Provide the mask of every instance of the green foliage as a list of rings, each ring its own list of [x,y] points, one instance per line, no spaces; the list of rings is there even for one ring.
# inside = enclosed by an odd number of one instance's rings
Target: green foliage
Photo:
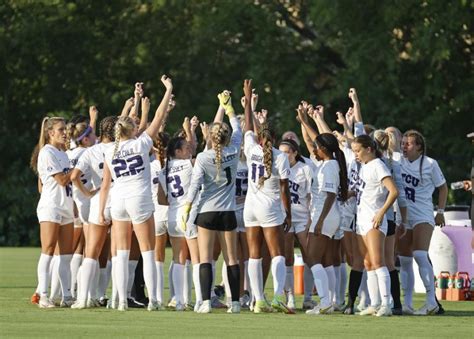
[[[69,116],[79,113],[85,114],[89,105],[97,105],[102,117],[118,113],[126,99],[132,95],[132,84],[138,80],[145,82],[146,93],[156,108],[164,90],[159,79],[162,73],[173,77],[177,106],[169,121],[170,130],[177,129],[185,115],[197,115],[208,122],[216,111],[216,94],[223,89],[232,89],[236,105],[242,92],[242,78],[252,77],[260,95],[261,107],[269,109],[275,127],[281,132],[287,129],[299,130],[293,110],[301,99],[325,104],[330,125],[336,129],[334,112],[348,108],[347,89],[357,87],[365,121],[379,126],[396,125],[402,130],[417,128],[428,138],[429,154],[439,160],[449,181],[466,178],[469,171],[469,143],[465,137],[473,125],[470,110],[473,101],[472,52],[472,3],[467,1],[328,1],[284,0],[262,1],[172,0],[150,1],[10,1],[0,3],[0,109],[3,119],[0,137],[2,156],[0,196],[0,245],[30,245],[39,243],[35,208],[38,197],[35,178],[28,166],[29,156],[37,140],[41,118],[48,113]],[[457,192],[457,202],[467,197]]]

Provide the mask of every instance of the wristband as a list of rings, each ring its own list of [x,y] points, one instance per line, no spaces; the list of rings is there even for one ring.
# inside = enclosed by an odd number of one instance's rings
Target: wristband
[[[437,208],[437,213],[440,214],[444,214],[444,209],[439,208],[438,210]]]

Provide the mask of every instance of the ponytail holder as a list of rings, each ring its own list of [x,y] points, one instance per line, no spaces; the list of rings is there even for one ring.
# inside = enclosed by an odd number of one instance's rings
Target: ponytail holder
[[[92,127],[90,126],[88,126],[84,132],[77,138],[76,137],[76,142],[80,142],[83,138],[89,135],[92,131]]]

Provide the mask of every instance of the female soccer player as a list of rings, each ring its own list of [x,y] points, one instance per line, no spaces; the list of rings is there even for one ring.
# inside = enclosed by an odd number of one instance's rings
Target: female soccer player
[[[107,237],[108,225],[101,224],[99,218],[99,191],[103,178],[104,156],[104,151],[115,139],[115,134],[114,129],[117,117],[106,117],[101,122],[99,127],[100,131],[99,136],[100,143],[88,148],[79,159],[71,175],[71,179],[76,188],[82,195],[90,200],[90,211],[86,223],[88,224],[86,237],[87,241],[87,245],[85,251],[85,259],[83,260],[79,284],[80,288],[76,302],[71,308],[78,309],[94,306],[94,301],[87,302],[89,293],[93,296],[96,294],[91,290],[92,280],[99,278],[96,276],[99,272],[98,267],[98,259],[104,246]],[[89,173],[91,186],[87,187],[83,184],[82,179],[83,173]],[[108,200],[104,213],[107,219],[110,220],[110,197]]]
[[[115,127],[115,142],[105,150],[104,176],[100,192],[100,224],[106,223],[104,211],[112,177],[114,181],[114,189],[111,201],[111,215],[115,230],[115,238],[117,250],[117,288],[119,296],[119,303],[118,310],[123,311],[127,309],[127,292],[128,264],[132,227],[137,237],[142,255],[144,276],[149,298],[148,311],[157,310],[159,306],[156,299],[156,272],[154,248],[155,244],[153,213],[154,209],[150,184],[151,178],[149,153],[153,144],[152,137],[158,132],[166,112],[173,88],[170,77],[162,76],[161,81],[167,89],[150,125],[138,138],[134,139],[135,122],[130,118],[119,118]]]
[[[294,272],[293,268],[294,262],[294,242],[296,238],[300,246],[303,258],[306,262],[306,250],[307,234],[306,227],[310,218],[309,212],[312,177],[312,169],[305,162],[300,153],[298,144],[293,139],[283,139],[280,143],[279,150],[288,155],[290,168],[289,187],[291,198],[291,203],[292,227],[285,235],[286,280],[285,287],[287,298],[287,307],[294,310],[296,308],[294,297]]]
[[[239,157],[242,135],[239,122],[232,106],[229,92],[225,91],[219,95],[219,102],[229,117],[232,128],[232,135],[227,124],[215,122],[210,126],[209,130],[212,148],[197,155],[190,187],[187,197],[187,202],[183,209],[183,221],[184,225],[189,217],[189,213],[193,204],[197,205],[197,216],[195,222],[198,227],[198,240],[200,259],[200,283],[203,301],[197,312],[202,313],[211,313],[211,308],[212,268],[213,252],[216,235],[219,239],[227,268],[227,272],[232,298],[232,304],[228,311],[230,313],[240,313],[240,271],[237,256],[237,240],[235,210],[235,179]],[[202,185],[198,205],[194,201]]]
[[[385,262],[390,274],[391,293],[393,301],[393,306],[392,313],[395,315],[402,315],[402,307],[400,299],[400,285],[398,273],[395,267],[395,250],[396,230],[395,205],[398,205],[402,222],[400,226],[402,228],[401,233],[404,233],[405,224],[407,223],[407,205],[405,197],[403,193],[404,189],[401,175],[400,162],[393,158],[393,154],[389,146],[391,140],[388,134],[382,130],[376,130],[374,133],[374,140],[376,141],[378,149],[381,151],[384,156],[382,159],[387,167],[390,171],[397,188],[400,193],[394,206],[390,207],[386,215],[388,226],[385,241]]]
[[[286,274],[284,251],[284,230],[288,231],[291,227],[291,208],[288,181],[290,170],[287,156],[273,147],[274,134],[266,122],[259,126],[257,136],[253,131],[254,123],[250,105],[251,95],[251,80],[245,80],[244,85],[244,91],[246,99],[245,116],[245,127],[244,150],[249,170],[248,190],[244,210],[244,218],[249,249],[249,263],[248,267],[250,283],[256,302],[254,308],[254,313],[269,312],[264,296],[263,290],[262,255],[261,251],[263,239],[267,243],[272,259],[271,266],[274,283],[274,296],[271,305],[275,310],[287,313],[294,313],[283,302],[283,296]],[[282,209],[282,202],[285,210]]]
[[[402,145],[403,157],[401,163],[402,178],[408,207],[408,217],[407,234],[400,239],[399,246],[401,269],[401,278],[405,287],[405,304],[403,309],[406,314],[429,315],[436,314],[439,308],[435,298],[434,274],[433,269],[428,257],[428,251],[434,225],[445,226],[444,211],[448,191],[445,179],[436,160],[426,156],[426,143],[422,134],[414,130],[408,130],[403,136]],[[414,285],[413,256],[418,264],[420,275],[426,290],[426,304],[415,312],[412,305],[412,298]],[[438,213],[433,217],[432,195],[435,188],[438,188]]]
[[[312,182],[311,193],[312,204],[311,209],[311,218],[312,222],[309,228],[309,237],[307,251],[308,260],[321,301],[319,305],[305,313],[315,315],[333,313],[332,297],[334,293],[335,275],[333,264],[333,252],[329,251],[331,238],[336,234],[340,223],[340,212],[336,199],[339,194],[344,202],[347,198],[347,170],[344,155],[340,149],[336,137],[329,133],[318,134],[314,141],[314,157],[321,163],[317,166],[316,179]]]
[[[72,188],[70,182],[70,173],[69,159],[64,151],[67,138],[64,118],[54,117],[45,117],[42,122],[38,147],[39,153],[34,153],[32,163],[37,164],[35,169],[42,185],[41,195],[37,209],[38,220],[40,224],[41,243],[42,251],[38,265],[38,276],[40,300],[38,304],[40,308],[51,308],[56,306],[47,296],[48,287],[49,267],[56,244],[59,243],[59,274],[62,290],[62,296],[61,307],[70,307],[73,302],[70,289],[71,283],[70,263],[72,257],[73,225],[73,209]]]
[[[357,194],[357,220],[356,224],[360,251],[364,258],[364,262],[367,273],[367,282],[371,301],[371,305],[360,313],[360,315],[388,316],[392,314],[390,306],[390,276],[385,263],[385,256],[384,245],[387,232],[387,220],[385,215],[394,202],[398,195],[398,191],[388,169],[380,158],[382,154],[378,151],[376,142],[367,135],[362,135],[355,138],[352,147],[356,158],[362,165],[359,174],[360,185]],[[381,300],[381,307],[377,308]]]

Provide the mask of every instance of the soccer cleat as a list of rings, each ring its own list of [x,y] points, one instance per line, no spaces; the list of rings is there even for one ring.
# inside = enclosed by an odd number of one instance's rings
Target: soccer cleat
[[[176,305],[175,310],[179,312],[185,311],[186,307],[184,306],[186,305],[180,302],[177,302]]]
[[[391,316],[392,314],[392,310],[390,305],[382,305],[377,311],[375,314],[375,316],[379,317],[386,316]]]
[[[117,310],[120,311],[126,311],[128,308],[128,302],[126,301],[119,301],[118,303]]]
[[[69,297],[65,297],[61,300],[60,305],[61,308],[70,308],[74,303],[74,298],[73,300],[72,296],[67,296]]]
[[[99,303],[100,307],[106,307],[108,304],[108,300],[107,296],[104,296],[99,298]]]
[[[38,304],[40,299],[40,295],[39,294],[35,292],[31,297],[30,300],[32,304]]]
[[[87,307],[90,308],[95,308],[100,307],[100,303],[98,299],[88,299],[87,303]]]
[[[241,308],[245,309],[249,309],[250,305],[250,298],[249,294],[244,292],[243,296],[240,299]]]
[[[176,306],[176,299],[173,297],[169,302],[167,306],[167,307],[171,308],[175,308]]]
[[[430,315],[434,315],[438,312],[439,308],[439,306],[437,305],[429,305],[425,304],[425,305],[416,311],[415,310],[414,315],[424,315],[422,316]]]
[[[286,306],[293,311],[296,309],[295,300],[294,295],[291,293],[287,293],[287,301]]]
[[[311,299],[303,302],[302,307],[303,310],[310,310],[317,306],[317,302]]]
[[[87,302],[83,300],[82,301],[78,300],[73,304],[71,305],[71,309],[86,309],[87,307]]]
[[[52,308],[56,307],[54,303],[46,296],[41,296],[39,301],[38,304],[39,308]]]
[[[227,313],[231,313],[235,314],[240,313],[241,309],[241,305],[239,301],[233,301],[232,300],[231,305],[227,311]]]
[[[114,299],[109,299],[111,300],[108,300],[106,308],[109,309],[116,309],[117,307],[118,301]]]
[[[211,313],[212,311],[211,302],[210,300],[206,300],[202,302],[202,303],[197,311],[197,313]]]
[[[225,293],[225,289],[224,286],[220,285],[216,285],[214,288],[214,292],[215,294],[219,299],[224,297]]]
[[[403,305],[402,309],[402,313],[406,315],[414,315],[415,311],[413,308],[413,307],[407,305]]]
[[[145,305],[139,302],[132,298],[127,298],[127,304],[128,308],[145,308]]]
[[[306,314],[311,315],[316,315],[329,314],[333,313],[333,306],[331,305],[324,307],[320,305],[316,306],[313,309],[309,310],[306,311]]]
[[[162,304],[157,301],[150,301],[147,307],[147,310],[150,311],[159,311],[163,310]]]
[[[370,306],[360,312],[359,315],[364,316],[371,315],[375,315],[377,312],[377,308],[372,306]]]
[[[212,308],[227,308],[227,306],[219,300],[217,296],[213,296],[210,301]]]
[[[334,311],[339,312],[341,312],[345,310],[345,306],[344,304],[340,304],[334,303],[333,306]]]
[[[367,309],[368,307],[367,305],[359,303],[356,307],[355,305],[355,312],[359,313]]]
[[[197,313],[199,309],[202,304],[202,301],[196,301],[195,305],[194,306],[194,312],[195,312]]]
[[[185,310],[192,311],[194,310],[195,306],[192,302],[188,302],[190,303],[185,303]]]
[[[273,311],[273,309],[272,308],[268,306],[267,302],[264,300],[259,300],[257,301],[256,301],[254,306],[253,308],[253,312],[256,313],[272,313]]]
[[[398,316],[402,316],[403,314],[402,308],[392,308],[392,315]]]
[[[271,304],[271,306],[275,311],[280,312],[287,314],[295,314],[294,310],[291,309],[287,307],[287,305],[283,302],[282,302],[278,296],[275,296],[272,301]]]
[[[347,305],[344,310],[343,313],[343,314],[348,315],[354,315],[355,313],[354,306]]]

